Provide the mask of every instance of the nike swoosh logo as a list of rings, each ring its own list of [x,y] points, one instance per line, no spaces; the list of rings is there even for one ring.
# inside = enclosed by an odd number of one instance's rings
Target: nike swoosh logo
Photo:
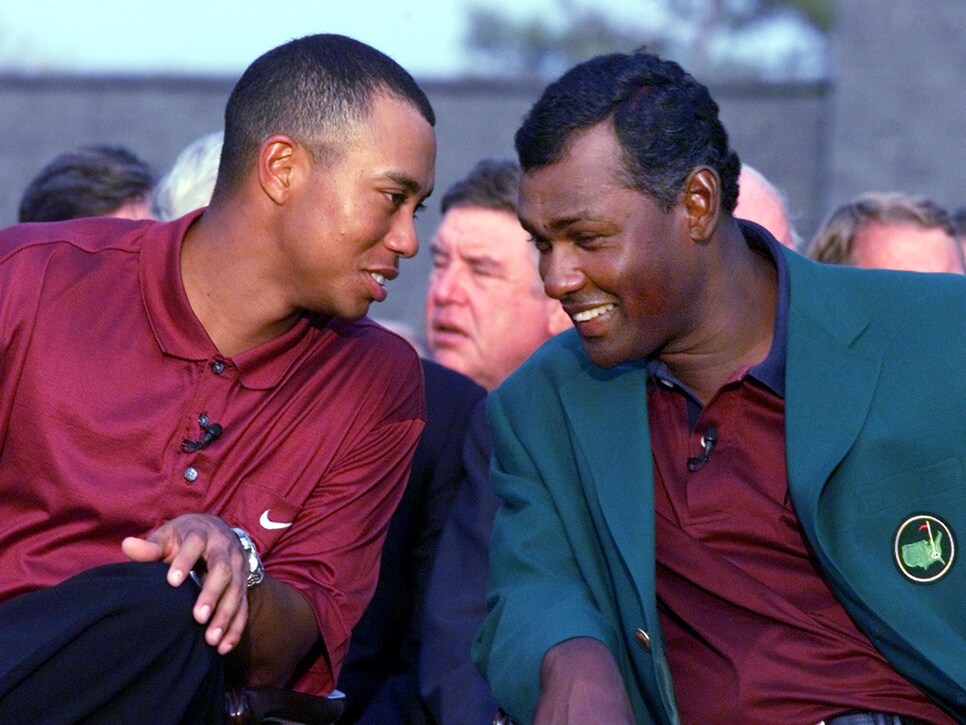
[[[261,515],[259,522],[262,527],[267,530],[274,530],[289,528],[293,522],[280,522],[272,521],[269,517],[270,509],[266,509]]]

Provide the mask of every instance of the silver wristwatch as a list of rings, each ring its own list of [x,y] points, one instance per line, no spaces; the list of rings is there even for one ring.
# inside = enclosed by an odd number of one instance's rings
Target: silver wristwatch
[[[238,528],[233,528],[234,533],[237,535],[242,548],[248,560],[249,572],[247,582],[247,587],[251,588],[264,580],[265,570],[254,543],[251,537],[245,530]]]

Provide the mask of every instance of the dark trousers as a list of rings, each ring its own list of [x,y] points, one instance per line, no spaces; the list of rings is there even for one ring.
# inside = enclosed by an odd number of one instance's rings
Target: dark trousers
[[[53,587],[24,594],[0,605],[0,723],[96,723],[115,724],[220,723],[224,720],[224,670],[220,655],[204,641],[204,628],[193,621],[191,611],[199,589],[189,580],[176,589],[165,582],[166,564],[123,563],[94,568]]]

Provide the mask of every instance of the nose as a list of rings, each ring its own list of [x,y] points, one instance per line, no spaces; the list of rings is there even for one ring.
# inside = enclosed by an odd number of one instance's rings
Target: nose
[[[384,241],[385,246],[405,258],[412,258],[418,251],[418,239],[413,216],[399,213]]]
[[[458,262],[452,260],[444,265],[434,267],[430,278],[431,295],[438,304],[451,304],[464,302],[466,298],[465,281],[465,273]]]
[[[574,255],[568,252],[564,247],[557,245],[546,251],[541,252],[539,262],[539,270],[544,286],[545,293],[553,299],[562,300],[569,294],[581,288],[585,279]]]

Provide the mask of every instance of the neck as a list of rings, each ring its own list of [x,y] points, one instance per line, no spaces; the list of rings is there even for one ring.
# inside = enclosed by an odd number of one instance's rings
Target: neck
[[[693,335],[678,349],[662,353],[660,357],[677,377],[694,392],[703,403],[707,403],[736,372],[761,362],[768,354],[773,338],[777,300],[777,272],[773,263],[766,253],[755,251],[748,246],[736,224],[730,224],[707,252],[716,255],[708,283],[704,288],[695,310],[697,318]]]
[[[259,240],[265,238],[253,221],[233,208],[226,213],[210,207],[187,231],[181,254],[181,271],[184,288],[192,309],[220,353],[231,357],[281,335],[293,326],[298,316],[298,311],[285,305],[273,291],[267,272],[259,263],[267,257],[258,248]]]

